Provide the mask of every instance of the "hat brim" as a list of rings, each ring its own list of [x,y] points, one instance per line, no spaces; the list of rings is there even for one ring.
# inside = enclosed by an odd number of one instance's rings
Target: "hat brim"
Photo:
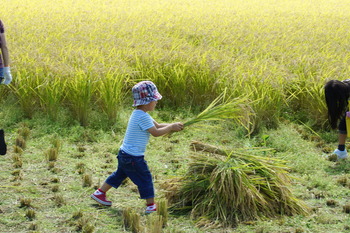
[[[148,97],[137,100],[134,100],[134,104],[131,106],[137,107],[135,106],[146,105],[152,102],[153,101],[157,101],[163,98],[162,97],[158,92],[157,94],[152,97]]]

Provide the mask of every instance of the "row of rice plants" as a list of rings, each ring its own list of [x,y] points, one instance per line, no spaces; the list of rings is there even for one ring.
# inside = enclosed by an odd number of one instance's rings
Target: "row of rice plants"
[[[302,1],[236,1],[208,2],[183,0],[175,2],[159,2],[151,0],[143,2],[122,0],[106,2],[99,0],[93,3],[83,0],[72,2],[65,0],[50,5],[41,0],[26,1],[26,8],[21,7],[24,2],[15,0],[7,4],[8,9],[1,17],[6,24],[13,63],[14,82],[11,91],[16,95],[25,114],[29,117],[38,109],[45,111],[53,118],[57,117],[58,108],[68,106],[76,118],[82,125],[86,125],[90,110],[97,107],[105,113],[110,121],[114,119],[125,95],[129,95],[132,84],[142,79],[154,80],[164,97],[163,105],[178,107],[197,106],[204,108],[228,86],[235,97],[248,95],[253,101],[251,107],[255,113],[254,125],[257,130],[263,125],[274,126],[286,108],[306,112],[306,117],[321,126],[326,120],[322,89],[326,79],[346,77],[349,71],[347,63],[348,57],[342,50],[348,38],[344,19],[349,16],[348,6],[343,5],[335,6],[326,1],[319,2],[314,0]],[[309,8],[312,4],[317,4],[318,8]]]

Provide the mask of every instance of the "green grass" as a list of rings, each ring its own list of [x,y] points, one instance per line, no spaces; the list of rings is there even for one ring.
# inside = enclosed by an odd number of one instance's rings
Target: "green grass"
[[[0,226],[8,232],[22,232],[34,227],[41,232],[65,232],[92,229],[96,232],[123,232],[123,211],[128,208],[133,208],[140,216],[141,227],[145,229],[158,224],[155,219],[143,215],[145,202],[139,199],[136,187],[129,181],[117,190],[113,189],[107,195],[114,205],[110,208],[99,207],[89,196],[117,166],[115,155],[122,140],[129,112],[124,112],[121,129],[115,128],[106,131],[80,126],[78,122],[67,127],[56,122],[43,120],[46,113],[35,114],[31,120],[23,118],[14,124],[8,123],[5,131],[9,149],[8,154],[0,158],[1,198],[1,215]],[[294,196],[306,203],[312,210],[311,214],[306,216],[302,215],[274,217],[252,221],[239,222],[236,228],[226,227],[224,223],[214,222],[204,218],[193,218],[187,214],[180,214],[169,210],[165,232],[255,232],[259,229],[265,232],[295,231],[299,229],[305,232],[345,232],[350,225],[348,214],[343,212],[344,205],[349,204],[347,198],[350,193],[349,185],[343,180],[350,179],[344,170],[350,167],[348,160],[336,163],[325,160],[325,155],[315,141],[309,140],[312,135],[308,128],[291,123],[282,123],[277,129],[265,130],[259,135],[248,138],[242,137],[239,127],[227,127],[227,122],[209,122],[199,127],[191,126],[181,132],[173,134],[169,137],[151,138],[146,157],[154,178],[157,196],[157,200],[163,200],[169,195],[167,185],[175,179],[186,175],[194,152],[190,148],[191,141],[195,140],[218,146],[228,151],[244,148],[248,150],[260,147],[264,150],[274,148],[268,154],[274,158],[286,161],[293,180],[289,187]],[[12,148],[18,135],[24,131],[28,132],[28,127],[30,131],[26,141],[26,147],[22,154],[16,154]],[[47,151],[60,145],[56,161],[47,161]],[[161,111],[152,113],[158,122],[163,122]],[[22,167],[13,167],[17,159],[13,159],[16,155],[22,160]],[[337,143],[333,141],[324,145],[334,147]],[[86,176],[91,179],[91,184],[86,185]],[[181,116],[184,112],[174,112],[174,116]],[[11,107],[5,107],[2,111],[11,110]],[[302,134],[303,129],[309,138]],[[326,205],[333,201],[335,205]],[[60,132],[53,130],[59,128]]]

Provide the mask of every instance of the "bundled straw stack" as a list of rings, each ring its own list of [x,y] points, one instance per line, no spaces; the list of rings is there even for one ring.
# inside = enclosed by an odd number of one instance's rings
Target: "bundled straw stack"
[[[230,119],[234,120],[242,125],[248,129],[248,123],[241,121],[246,118],[248,113],[250,112],[245,110],[248,108],[248,99],[245,97],[239,97],[233,98],[227,95],[226,88],[205,110],[192,119],[184,123],[184,126],[189,126],[198,123],[206,121],[218,121]]]
[[[310,209],[299,200],[293,196],[289,188],[290,184],[290,179],[287,168],[284,161],[275,158],[252,155],[262,152],[241,149],[241,152],[236,151],[228,153],[224,155],[196,153],[193,157],[187,174],[181,181],[175,206],[176,210],[190,210],[193,217],[207,217],[213,220],[220,220],[223,225],[233,226],[241,222],[273,217],[284,215],[307,215]],[[222,153],[223,150],[216,150]]]

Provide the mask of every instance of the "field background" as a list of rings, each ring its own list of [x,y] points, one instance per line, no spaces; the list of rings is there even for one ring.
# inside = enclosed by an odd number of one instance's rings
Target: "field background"
[[[144,1],[100,0],[60,0],[53,2],[37,0],[2,0],[1,17],[6,27],[6,34],[12,60],[11,67],[14,80],[11,86],[1,86],[0,127],[5,129],[10,152],[1,158],[1,232],[23,232],[31,230],[42,232],[68,232],[80,230],[88,223],[98,232],[123,232],[121,210],[134,205],[142,211],[143,204],[137,197],[132,185],[111,192],[110,196],[116,207],[108,210],[96,208],[88,197],[93,190],[115,167],[114,156],[121,142],[131,108],[130,89],[139,80],[151,80],[156,83],[163,97],[158,110],[152,114],[159,122],[184,121],[203,109],[226,88],[233,97],[243,96],[249,99],[249,118],[239,126],[231,122],[212,128],[195,127],[172,137],[152,140],[149,149],[149,163],[156,178],[156,186],[161,197],[164,193],[159,184],[170,178],[183,175],[187,168],[190,140],[197,140],[228,148],[264,146],[277,149],[273,155],[288,160],[296,178],[295,193],[315,209],[315,213],[307,218],[299,216],[240,225],[237,229],[224,229],[214,224],[198,224],[187,216],[172,216],[165,231],[175,232],[347,232],[350,226],[349,216],[341,210],[349,200],[349,186],[336,180],[348,180],[349,162],[332,163],[324,159],[325,154],[330,153],[336,144],[336,132],[327,133],[326,111],[322,87],[328,79],[348,79],[350,66],[349,45],[350,3],[345,0],[282,0],[250,1],[148,0]],[[12,148],[22,129],[31,131],[24,153]],[[50,164],[44,154],[58,141],[62,144],[57,162]],[[31,199],[37,218],[30,220],[25,216],[27,209],[19,203],[25,198]],[[82,188],[81,179],[86,174],[92,175],[93,185]],[[83,211],[84,220],[77,224],[72,214]],[[330,207],[325,203],[334,199],[337,204]],[[57,204],[63,197],[65,204]],[[56,184],[59,190],[51,191]],[[22,161],[21,167],[16,163]]]
[[[8,27],[8,37],[13,61],[12,70],[16,78],[11,93],[15,94],[26,116],[31,117],[37,109],[46,112],[52,117],[56,117],[59,106],[68,107],[78,121],[87,126],[91,106],[107,113],[109,119],[115,119],[115,103],[122,103],[115,96],[122,97],[121,87],[128,89],[138,80],[152,79],[164,94],[164,105],[174,107],[205,106],[227,87],[234,96],[249,95],[255,102],[251,105],[255,115],[253,123],[255,128],[265,125],[275,125],[281,115],[287,111],[304,112],[304,117],[317,126],[324,127],[326,117],[322,89],[325,82],[330,79],[346,79],[349,72],[348,38],[348,4],[344,1],[162,1],[61,1],[53,4],[42,1],[5,1],[6,10],[2,10],[2,19]]]

